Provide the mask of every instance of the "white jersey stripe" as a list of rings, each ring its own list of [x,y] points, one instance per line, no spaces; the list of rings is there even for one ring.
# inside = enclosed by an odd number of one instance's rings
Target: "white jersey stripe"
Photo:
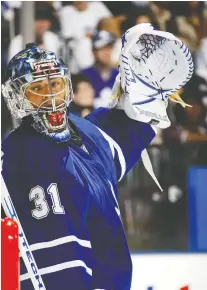
[[[111,137],[98,127],[96,126],[97,128],[108,142],[112,153],[113,159],[115,155],[115,149],[114,142],[115,142]]]
[[[108,179],[109,185],[110,183],[111,191],[112,193],[114,198],[117,205],[115,208],[115,209],[117,213],[117,214],[120,218],[121,220],[121,215],[118,202],[116,196],[112,185],[110,181]]]
[[[53,247],[58,246],[62,244],[73,242],[77,242],[80,245],[84,247],[91,248],[91,244],[90,241],[80,239],[73,235],[69,235],[71,236],[68,236],[56,239],[51,241],[38,243],[30,245],[30,249],[33,251],[41,249]]]
[[[118,208],[119,206],[115,193],[114,192],[114,191],[113,187],[110,181],[108,179],[108,181],[110,185],[113,196],[117,205]]]
[[[98,127],[96,126],[99,131],[100,131],[104,138],[108,141],[112,154],[112,155],[114,159],[115,153],[115,148],[117,151],[119,160],[121,168],[121,175],[118,181],[120,181],[124,175],[126,171],[126,162],[122,151],[119,145],[114,141],[116,140],[114,140],[106,133]]]
[[[68,236],[56,239],[51,241],[38,243],[30,245],[30,249],[31,251],[35,251],[37,250],[49,248],[61,245],[62,244],[73,242],[77,242],[80,246],[88,248],[92,248],[91,245],[90,241],[86,240],[80,239],[73,235],[69,235],[71,236]],[[21,258],[21,255],[20,256]]]
[[[43,275],[60,271],[66,269],[70,268],[81,267],[85,268],[86,272],[91,276],[92,276],[92,269],[91,269],[88,267],[86,265],[83,261],[79,260],[75,260],[73,261],[65,262],[63,263],[51,266],[39,269],[40,274]],[[30,275],[27,273],[20,275],[20,281],[24,281],[25,280],[30,279]]]

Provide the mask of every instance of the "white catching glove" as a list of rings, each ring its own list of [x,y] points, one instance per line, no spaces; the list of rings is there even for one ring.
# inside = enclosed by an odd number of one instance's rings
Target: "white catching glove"
[[[182,87],[189,81],[193,73],[193,63],[191,53],[185,45],[171,33],[154,30],[153,26],[147,22],[130,28],[122,37],[122,48],[120,58],[119,74],[116,79],[112,92],[114,93],[108,107],[116,107],[119,109],[124,109],[127,115],[132,119],[158,126],[161,128],[166,128],[170,126],[170,121],[167,115],[166,110],[168,103],[168,99]],[[173,101],[180,102],[183,107],[187,105],[177,96]]]

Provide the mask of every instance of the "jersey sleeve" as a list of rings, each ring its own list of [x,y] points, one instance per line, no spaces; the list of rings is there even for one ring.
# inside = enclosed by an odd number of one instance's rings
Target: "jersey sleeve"
[[[155,132],[151,125],[130,119],[123,110],[112,109],[102,108],[98,108],[88,115],[85,118],[94,124],[99,130],[107,141],[111,149],[112,155],[113,155],[117,173],[117,179],[121,180],[123,176],[127,174],[129,170],[133,167],[140,157],[142,152],[150,143],[155,136]]]
[[[36,146],[31,147],[31,152],[27,151],[25,145],[12,140],[13,145],[6,143],[3,148],[3,162],[2,175],[4,179],[12,201],[28,242],[27,246],[21,238],[22,232],[20,234],[20,241],[22,246],[26,246],[33,255],[46,289],[55,290],[59,289],[64,290],[72,289],[91,290],[92,269],[93,265],[91,242],[85,223],[86,209],[86,205],[88,201],[88,197],[84,194],[73,179],[69,178],[59,166],[57,175],[52,169],[53,164],[48,159],[48,165],[44,164],[44,160],[40,163],[32,150]],[[21,290],[34,290],[31,280],[21,256],[20,261],[20,274]],[[37,150],[42,150],[39,146]],[[40,290],[44,288],[39,287]]]

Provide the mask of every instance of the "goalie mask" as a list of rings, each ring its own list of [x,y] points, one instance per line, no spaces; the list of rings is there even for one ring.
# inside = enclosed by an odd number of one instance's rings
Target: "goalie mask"
[[[70,139],[70,134],[67,116],[67,109],[70,103],[73,99],[73,96],[71,80],[66,66],[62,60],[58,59],[54,53],[37,47],[33,44],[29,44],[26,48],[13,57],[9,63],[6,75],[7,80],[4,86],[2,84],[2,92],[8,107],[12,115],[16,120],[20,120],[25,117],[31,115],[32,117],[32,126],[39,132],[51,138],[57,142],[64,142]]]

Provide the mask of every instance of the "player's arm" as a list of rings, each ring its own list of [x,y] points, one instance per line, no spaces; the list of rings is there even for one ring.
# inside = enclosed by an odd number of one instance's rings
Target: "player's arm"
[[[28,246],[33,255],[42,278],[45,285],[46,289],[55,290],[59,289],[64,290],[72,289],[91,290],[92,266],[92,250],[89,236],[85,224],[87,197],[76,184],[58,167],[59,175],[53,173],[51,162],[46,168],[44,164],[39,164],[39,168],[30,158],[31,163],[27,167],[24,158],[19,158],[22,151],[18,148],[18,144],[14,143],[17,154],[13,151],[9,150],[8,146],[4,147],[3,166],[2,174],[23,229],[28,242]],[[34,290],[31,280],[21,256],[20,261],[21,265],[20,280],[22,290]],[[61,177],[65,182],[61,182]]]
[[[129,118],[123,110],[100,108],[98,108],[86,117],[86,119],[92,122],[99,130],[102,134],[105,139],[107,140],[113,154],[117,172],[117,179],[120,180],[134,165],[140,157],[142,152],[150,143],[155,136],[155,132],[151,125],[136,121]]]
[[[166,109],[168,104],[168,99],[185,84],[190,80],[193,72],[193,62],[190,52],[183,42],[170,33],[155,30],[150,24],[144,23],[131,28],[122,36],[122,47],[120,57],[120,61],[119,74],[116,79],[113,89],[113,96],[108,106],[113,110],[101,109],[97,110],[87,117],[89,119],[107,134],[106,138],[110,139],[107,135],[111,137],[111,141],[119,152],[122,170],[121,176],[129,170],[138,159],[143,151],[154,137],[155,133],[151,125],[155,125],[163,129],[170,126],[170,121],[167,115]],[[185,107],[186,105],[177,94],[172,99]]]

